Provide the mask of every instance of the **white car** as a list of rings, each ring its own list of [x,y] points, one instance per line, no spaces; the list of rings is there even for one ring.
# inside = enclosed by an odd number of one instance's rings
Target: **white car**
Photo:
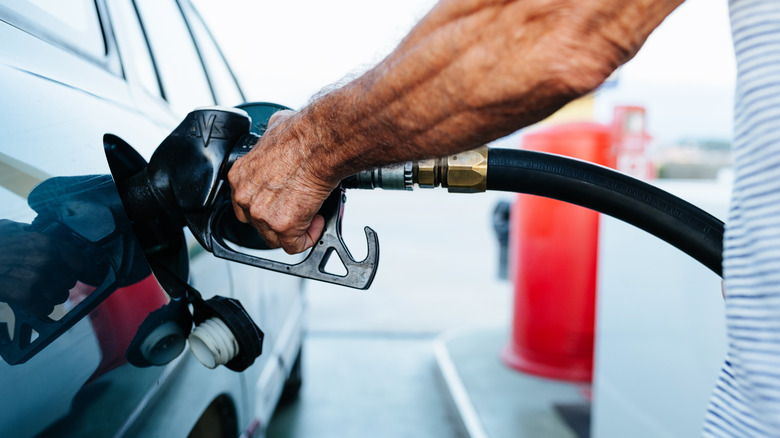
[[[303,279],[219,260],[204,250],[180,224],[159,224],[136,235],[118,201],[102,138],[109,133],[124,139],[146,160],[192,108],[211,105],[236,106],[246,100],[221,52],[193,7],[185,0],[22,0],[0,3],[0,183],[0,392],[0,434],[10,437],[159,436],[261,436],[282,396],[294,397],[300,385],[300,359],[304,318]],[[216,295],[238,300],[265,335],[262,354],[240,373],[221,365],[209,370],[183,346],[192,321],[185,317],[193,304],[180,299],[195,289],[206,299]]]

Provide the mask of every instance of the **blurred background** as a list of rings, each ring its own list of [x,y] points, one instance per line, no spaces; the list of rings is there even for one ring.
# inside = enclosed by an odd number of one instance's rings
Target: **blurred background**
[[[471,367],[482,392],[491,392],[488,403],[472,402],[484,426],[465,428],[470,436],[586,436],[540,423],[541,409],[517,406],[517,399],[546,400],[549,393],[590,400],[590,385],[524,387],[524,382],[501,396],[504,374],[515,373],[499,361],[500,348],[509,340],[512,321],[513,283],[498,278],[499,248],[492,222],[494,207],[501,201],[514,202],[508,194],[452,195],[437,190],[408,193],[377,192],[349,194],[344,226],[347,243],[359,259],[365,245],[361,227],[368,225],[378,232],[383,259],[371,290],[356,291],[315,283],[308,284],[308,330],[304,356],[304,385],[299,400],[279,411],[267,434],[272,437],[384,436],[445,437],[464,435],[462,407],[452,408],[452,390],[445,390],[434,344],[452,333],[486,330],[492,335],[475,338],[471,356],[490,363]],[[665,284],[652,282],[658,278],[643,278],[645,285],[631,283],[636,265],[655,265],[655,277],[678,259],[609,221],[601,227],[606,240],[601,249],[596,378],[603,374],[601,394],[605,394],[594,429],[598,436],[680,436],[697,433],[701,413],[723,351],[720,298],[714,277],[682,269]],[[611,126],[617,107],[641,108],[642,119],[636,127],[642,138],[642,178],[672,180],[666,188],[722,217],[728,204],[731,126],[735,72],[726,1],[689,0],[669,17],[648,40],[642,51],[595,93],[574,104],[542,125],[589,121]],[[249,100],[277,102],[297,109],[305,105],[312,95],[357,76],[381,60],[434,4],[431,0],[334,1],[295,0],[264,2],[248,0],[194,1],[234,69]],[[640,338],[651,344],[648,332],[673,338],[672,326],[688,332],[687,343],[675,347],[662,342],[628,358],[613,352]],[[685,350],[702,343],[699,334],[712,346],[689,361],[691,366],[653,362],[666,351]],[[707,312],[698,327],[690,328],[691,313],[679,315],[680,326],[674,324],[668,294],[687,288],[693,300],[674,304],[691,312]],[[498,147],[519,147],[525,134],[541,128],[532,127],[495,142]],[[671,403],[663,392],[675,385],[693,396]],[[667,330],[658,330],[659,315],[637,309],[655,309],[667,315]],[[615,249],[629,241],[636,252],[625,254]],[[680,278],[705,279],[692,288]],[[644,301],[656,290],[658,308]],[[633,340],[613,337],[629,331]],[[494,406],[515,403],[508,412]],[[616,292],[633,289],[630,298]],[[680,388],[696,380],[696,388]],[[633,390],[628,396],[614,388]]]

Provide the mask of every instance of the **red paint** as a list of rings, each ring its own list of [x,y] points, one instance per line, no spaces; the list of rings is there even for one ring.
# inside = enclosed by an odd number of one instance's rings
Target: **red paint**
[[[161,307],[169,301],[168,296],[152,274],[137,283],[117,289],[93,310],[89,315],[90,321],[100,346],[101,360],[90,381],[127,362],[126,352],[140,325],[149,314]]]

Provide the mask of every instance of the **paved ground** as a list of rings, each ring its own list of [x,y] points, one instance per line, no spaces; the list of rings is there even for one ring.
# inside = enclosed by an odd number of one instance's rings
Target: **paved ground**
[[[454,328],[492,328],[492,343],[483,345],[474,354],[481,356],[480,362],[493,364],[484,372],[505,371],[498,358],[511,317],[511,285],[496,278],[498,249],[490,217],[498,199],[512,199],[511,195],[490,193],[474,195],[456,195],[437,190],[418,190],[414,192],[350,192],[345,214],[344,237],[357,259],[363,256],[362,226],[368,225],[376,230],[380,238],[381,260],[375,283],[369,291],[358,291],[312,282],[308,289],[309,312],[308,337],[304,347],[304,385],[298,402],[279,411],[268,430],[268,437],[463,437],[463,430],[441,378],[434,355],[434,341],[441,333]]]
[[[446,396],[438,383],[431,338],[405,335],[394,337],[371,334],[367,336],[325,335],[312,334],[305,345],[304,382],[299,401],[294,405],[281,409],[276,415],[268,433],[269,437],[402,437],[417,438],[458,437],[458,423],[453,411],[448,408]]]
[[[495,352],[503,348],[506,336],[503,328],[487,328],[482,328],[451,331],[437,341],[436,352],[439,366],[456,409],[469,436],[473,438],[573,438],[590,436],[590,406],[586,399],[590,393],[590,385],[578,384],[551,380],[518,372],[506,366],[495,356]]]
[[[508,283],[496,279],[497,246],[491,223],[492,208],[500,196],[495,194],[457,195],[438,190],[417,190],[413,192],[349,192],[344,225],[345,240],[357,259],[365,255],[362,226],[371,226],[379,234],[381,254],[379,271],[370,291],[358,291],[312,282],[307,289],[309,308],[308,336],[304,349],[304,384],[299,402],[278,413],[268,432],[268,437],[363,437],[367,436],[410,437],[456,437],[458,432],[447,404],[447,395],[438,379],[433,347],[435,337],[447,329],[464,326],[503,325],[508,321],[511,298]]]

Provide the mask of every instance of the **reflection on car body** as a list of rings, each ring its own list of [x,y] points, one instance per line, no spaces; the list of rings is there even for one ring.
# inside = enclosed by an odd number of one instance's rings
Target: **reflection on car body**
[[[6,319],[0,319],[0,354],[7,363],[14,365],[25,362],[87,314],[113,292],[121,288],[131,286],[152,275],[142,251],[136,240],[112,180],[108,175],[77,177],[55,177],[42,182],[27,196],[28,204],[38,214],[30,225],[6,220],[0,221],[0,242],[5,243],[0,251],[5,266],[0,287],[0,298],[12,311],[4,311]]]
[[[0,9],[0,99],[0,283],[0,391],[0,430],[3,436],[184,436],[208,424],[222,436],[261,435],[290,376],[295,389],[295,367],[300,365],[303,308],[302,285],[298,279],[222,262],[199,250],[193,238],[178,227],[134,233],[119,200],[101,142],[105,133],[115,133],[134,145],[146,158],[192,107],[215,104],[233,106],[245,100],[210,34],[190,4],[184,0],[72,0],[63,2],[7,2]],[[188,288],[198,288],[206,302],[215,294],[238,300],[267,335],[263,355],[241,374],[220,366],[210,371],[182,349],[192,306],[185,298]]]

